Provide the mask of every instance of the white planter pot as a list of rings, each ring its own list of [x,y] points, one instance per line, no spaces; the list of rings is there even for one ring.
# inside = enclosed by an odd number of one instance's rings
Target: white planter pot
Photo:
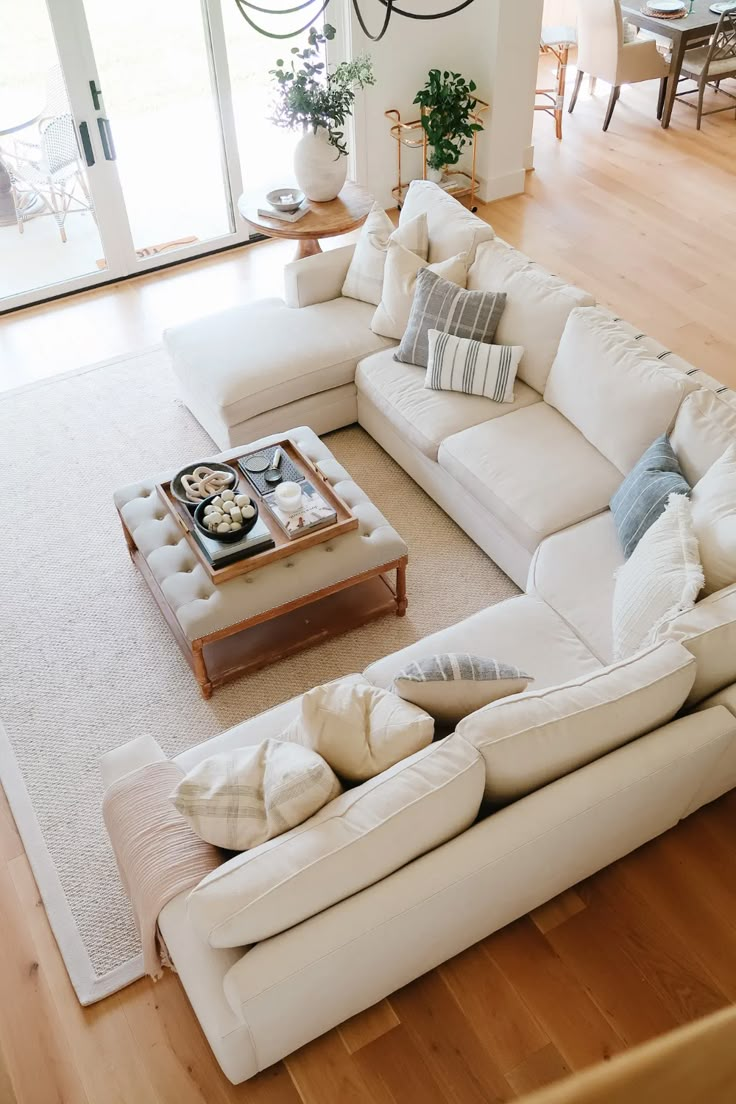
[[[303,135],[296,147],[294,155],[294,170],[299,187],[310,200],[317,202],[325,202],[335,199],[345,184],[347,173],[348,157],[341,154],[329,143],[326,130],[319,128],[316,134],[310,130]]]

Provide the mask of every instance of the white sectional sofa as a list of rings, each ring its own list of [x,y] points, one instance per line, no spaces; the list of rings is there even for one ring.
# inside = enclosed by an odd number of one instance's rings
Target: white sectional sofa
[[[594,305],[592,297],[545,272],[431,184],[412,185],[401,219],[427,211],[431,261],[472,249],[469,287],[507,291],[508,299],[496,341],[525,346],[514,405],[423,389],[423,370],[393,361],[392,348],[369,331],[372,307],[340,297],[351,247],[296,262],[287,269],[287,303],[254,304],[170,331],[166,338],[185,402],[223,448],[306,423],[321,433],[357,420],[527,593],[477,614],[370,666],[361,677],[385,689],[408,660],[446,651],[470,652],[518,665],[536,678],[530,689],[463,719],[450,741],[465,740],[483,760],[486,802],[476,819],[473,794],[459,795],[458,818],[473,825],[358,891],[328,885],[334,902],[297,923],[270,915],[268,935],[249,947],[222,945],[198,910],[196,928],[183,893],[160,913],[161,930],[201,1024],[225,1073],[237,1083],[665,830],[736,784],[736,586],[716,593],[662,627],[652,650],[613,664],[612,624],[613,573],[624,561],[608,502],[650,441],[668,430],[688,480],[695,482],[736,438],[736,404],[728,390]],[[178,757],[184,770],[219,750],[278,736],[299,712],[296,698]],[[137,741],[105,767],[108,782],[160,754],[148,741]],[[303,901],[325,899],[317,862],[312,883],[298,882]],[[234,893],[233,909],[246,908]]]

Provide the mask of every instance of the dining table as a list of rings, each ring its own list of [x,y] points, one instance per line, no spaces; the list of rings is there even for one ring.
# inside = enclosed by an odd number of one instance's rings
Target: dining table
[[[686,16],[676,19],[660,18],[647,14],[645,0],[632,3],[622,2],[621,8],[624,19],[642,29],[668,39],[671,43],[671,69],[661,121],[662,128],[669,128],[686,50],[697,44],[707,42],[717,29],[721,15],[711,10],[713,0],[685,0]]]

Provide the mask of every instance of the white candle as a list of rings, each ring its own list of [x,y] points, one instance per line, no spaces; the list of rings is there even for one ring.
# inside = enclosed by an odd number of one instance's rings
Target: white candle
[[[287,513],[292,514],[298,512],[302,503],[302,492],[300,487],[297,483],[290,481],[285,481],[277,486],[275,493],[276,501],[279,507]]]

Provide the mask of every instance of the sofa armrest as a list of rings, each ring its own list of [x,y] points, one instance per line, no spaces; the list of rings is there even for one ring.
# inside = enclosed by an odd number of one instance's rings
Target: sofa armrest
[[[353,254],[356,245],[351,244],[339,248],[294,261],[286,266],[284,275],[285,285],[285,301],[290,308],[299,308],[339,298]]]

